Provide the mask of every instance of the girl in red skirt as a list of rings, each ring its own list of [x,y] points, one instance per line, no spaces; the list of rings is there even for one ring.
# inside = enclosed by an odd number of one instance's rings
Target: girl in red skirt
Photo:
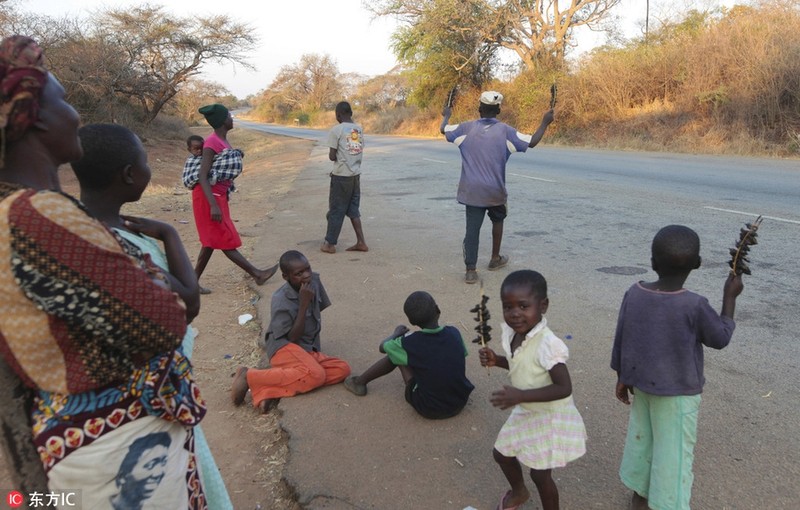
[[[192,192],[192,202],[195,221],[201,244],[201,248],[195,268],[198,280],[205,269],[215,248],[221,250],[227,257],[253,277],[257,285],[261,285],[274,275],[277,269],[277,264],[267,269],[259,269],[250,263],[238,250],[242,243],[230,215],[228,200],[229,191],[233,185],[233,179],[218,180],[209,177],[214,156],[226,149],[232,149],[226,137],[229,130],[233,128],[232,116],[226,107],[220,104],[211,104],[198,109],[215,131],[204,141],[202,153],[203,160],[199,172],[199,179]],[[201,294],[211,293],[208,289],[201,287]]]

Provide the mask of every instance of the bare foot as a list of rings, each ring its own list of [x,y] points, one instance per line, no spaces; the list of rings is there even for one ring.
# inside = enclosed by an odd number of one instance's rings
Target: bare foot
[[[522,505],[529,499],[530,495],[529,491],[525,488],[524,492],[518,495],[511,490],[509,490],[503,495],[497,508],[501,509],[512,508],[516,508]]]
[[[276,273],[278,268],[278,264],[275,265],[265,270],[259,271],[259,276],[254,278],[256,284],[260,286],[270,279]]]
[[[336,246],[324,241],[320,249],[321,252],[332,254],[336,253]]]
[[[234,405],[238,406],[242,404],[249,389],[246,376],[248,368],[241,366],[238,367],[234,377],[231,389],[231,397]]]
[[[277,406],[279,399],[266,399],[259,402],[258,406],[257,406],[262,414],[267,414],[271,410]]]
[[[369,251],[368,246],[364,243],[358,243],[346,249],[346,251],[358,251],[365,252]]]

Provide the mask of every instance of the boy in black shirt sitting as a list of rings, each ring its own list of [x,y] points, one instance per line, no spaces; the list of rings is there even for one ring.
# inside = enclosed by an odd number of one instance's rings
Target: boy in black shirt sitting
[[[431,419],[442,419],[457,415],[464,407],[474,387],[465,374],[466,347],[459,332],[454,326],[438,326],[440,311],[433,297],[425,291],[415,291],[407,298],[404,305],[404,311],[411,324],[421,329],[411,334],[405,325],[397,326],[391,336],[382,341],[379,350],[386,355],[366,370],[363,374],[349,377],[344,382],[346,389],[359,396],[366,395],[368,382],[392,372],[398,366],[405,383],[405,399],[421,416]]]

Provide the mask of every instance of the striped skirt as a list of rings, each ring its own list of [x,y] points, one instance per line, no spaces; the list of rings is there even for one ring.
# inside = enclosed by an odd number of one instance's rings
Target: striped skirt
[[[518,405],[514,409],[499,433],[494,448],[506,457],[515,457],[524,465],[535,470],[543,470],[565,466],[569,462],[581,457],[585,452],[586,433],[583,420],[571,399],[557,409],[530,411]]]

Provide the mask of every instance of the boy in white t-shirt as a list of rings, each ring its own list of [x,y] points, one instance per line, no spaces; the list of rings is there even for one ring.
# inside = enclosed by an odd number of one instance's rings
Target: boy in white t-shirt
[[[328,137],[329,159],[334,162],[334,169],[330,174],[331,180],[329,196],[329,210],[327,214],[327,232],[320,251],[334,254],[345,215],[350,218],[357,238],[356,244],[348,248],[347,251],[369,251],[364,239],[359,211],[360,199],[360,169],[363,151],[363,128],[352,121],[352,110],[349,103],[344,101],[337,104],[335,110],[336,118],[339,123],[331,129]]]

